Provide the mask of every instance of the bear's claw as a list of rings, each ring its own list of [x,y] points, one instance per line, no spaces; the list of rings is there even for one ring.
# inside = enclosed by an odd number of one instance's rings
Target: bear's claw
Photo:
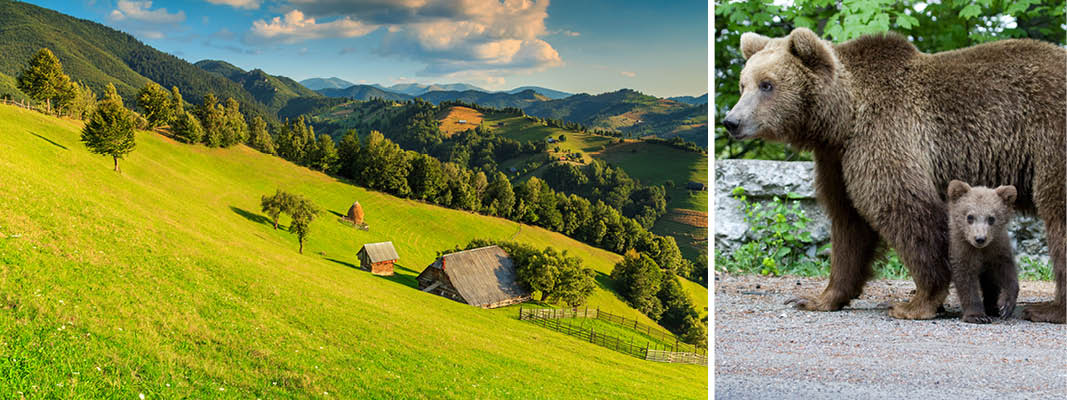
[[[972,314],[970,315],[964,315],[961,319],[965,322],[969,323],[982,324],[988,324],[992,322],[992,318],[986,315],[982,314]]]
[[[809,311],[836,311],[842,308],[840,306],[836,307],[818,298],[802,297],[794,297],[784,302],[785,305],[793,305],[794,309]]]

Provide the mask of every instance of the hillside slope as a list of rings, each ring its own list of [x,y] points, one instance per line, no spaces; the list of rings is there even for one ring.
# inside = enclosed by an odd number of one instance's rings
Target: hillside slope
[[[654,97],[629,89],[620,90],[596,95],[580,94],[561,99],[533,103],[522,108],[528,115],[580,123],[593,128],[614,129],[628,134],[632,137],[639,137],[649,135],[664,138],[680,137],[704,147],[708,145],[707,126],[707,104],[699,105],[690,105],[671,100]]]
[[[515,320],[514,309],[485,311],[412,289],[414,275],[433,260],[435,253],[478,237],[511,238],[536,245],[567,249],[603,274],[620,256],[583,245],[557,234],[503,220],[440,208],[370,192],[240,146],[226,150],[183,145],[152,133],[139,132],[137,149],[122,163],[123,175],[112,172],[107,159],[89,154],[78,140],[80,124],[0,105],[0,201],[0,344],[0,393],[24,392],[31,397],[166,397],[305,398],[337,395],[350,398],[704,398],[707,390],[707,367],[646,362]],[[274,230],[258,210],[259,196],[280,188],[306,195],[331,212],[343,213],[354,199],[362,203],[371,229],[363,232],[339,223],[331,213],[320,215],[303,255],[297,254],[295,238],[283,230]],[[401,255],[396,278],[381,278],[353,268],[361,243],[392,239]],[[634,318],[640,315],[602,289],[589,302]]]
[[[245,71],[224,61],[216,60],[202,60],[194,64],[201,69],[219,74],[240,85],[258,101],[266,106],[272,112],[276,112],[287,105],[290,100],[300,97],[307,97],[311,98],[320,97],[320,94],[305,87],[288,77],[271,75],[259,69],[254,69],[250,71]]]
[[[311,78],[300,81],[300,84],[312,90],[319,90],[328,88],[341,89],[354,85],[355,84],[336,77],[332,77],[330,78]]]
[[[406,101],[412,99],[412,96],[404,94],[387,91],[371,85],[353,85],[345,88],[327,88],[316,90],[316,92],[328,97],[339,98],[345,98],[357,100],[369,100],[373,98],[379,98],[387,100],[400,101]]]

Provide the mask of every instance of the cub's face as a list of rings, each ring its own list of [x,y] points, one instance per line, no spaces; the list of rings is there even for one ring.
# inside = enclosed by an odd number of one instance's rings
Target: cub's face
[[[726,115],[722,123],[734,139],[760,138],[781,141],[791,141],[801,129],[812,124],[811,109],[816,88],[833,79],[836,59],[830,46],[809,30],[799,28],[786,37],[774,39],[751,33],[744,33],[741,38],[741,51],[747,61],[740,75],[740,99]]]
[[[991,189],[984,187],[971,187],[964,182],[953,180],[949,186],[949,217],[950,229],[958,233],[972,246],[980,249],[989,245],[999,232],[1003,231],[1013,215],[1013,207],[1016,197],[1016,189],[1012,186],[1001,186],[995,189]]]

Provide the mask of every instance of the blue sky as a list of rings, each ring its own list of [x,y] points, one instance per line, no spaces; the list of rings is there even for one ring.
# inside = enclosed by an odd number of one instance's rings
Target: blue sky
[[[220,0],[180,1],[83,0],[72,1],[30,0],[34,4],[93,21],[127,32],[156,48],[193,62],[205,59],[222,59],[245,69],[261,68],[269,73],[301,80],[313,77],[338,77],[356,83],[468,83],[496,91],[530,84],[571,92],[601,93],[627,87],[661,97],[705,94],[708,86],[707,2],[697,1],[509,0]]]

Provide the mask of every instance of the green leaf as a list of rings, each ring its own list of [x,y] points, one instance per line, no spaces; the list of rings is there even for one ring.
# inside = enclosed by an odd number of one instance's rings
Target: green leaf
[[[904,29],[910,29],[913,27],[918,27],[919,23],[918,19],[909,15],[903,14],[897,15],[896,25]]]
[[[958,15],[964,19],[971,19],[980,15],[982,11],[980,6],[973,4],[969,4],[960,11]]]

